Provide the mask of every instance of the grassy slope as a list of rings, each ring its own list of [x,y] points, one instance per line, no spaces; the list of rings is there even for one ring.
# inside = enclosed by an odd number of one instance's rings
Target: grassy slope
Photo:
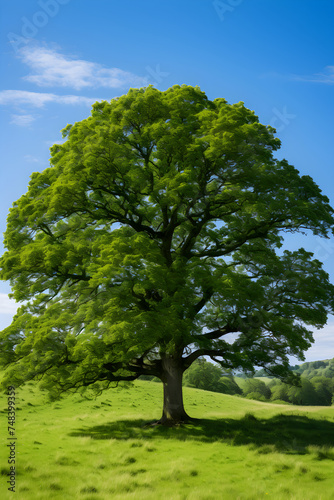
[[[17,417],[16,496],[7,491],[6,479],[8,454],[5,410],[0,415],[1,440],[0,455],[0,497],[22,500],[49,499],[68,499],[99,500],[110,499],[157,500],[261,499],[326,500],[334,497],[333,469],[334,463],[334,407],[301,407],[270,404],[188,388],[184,388],[186,409],[193,417],[204,418],[199,424],[171,429],[143,425],[147,422],[160,417],[162,389],[158,383],[139,381],[131,388],[112,389],[91,402],[74,395],[55,403],[46,403],[46,398],[31,384],[17,390]],[[1,395],[1,410],[6,407],[6,398]]]

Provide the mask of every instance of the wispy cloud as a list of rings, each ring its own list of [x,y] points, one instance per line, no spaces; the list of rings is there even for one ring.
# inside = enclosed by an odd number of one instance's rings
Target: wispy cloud
[[[29,127],[36,119],[36,117],[32,115],[26,114],[14,114],[11,116],[11,120],[10,123],[13,124],[23,127]]]
[[[25,155],[24,158],[28,163],[42,163],[40,162],[42,161],[37,158],[33,156],[28,154],[29,155]]]
[[[19,56],[22,60],[33,72],[24,79],[41,87],[51,86],[56,87],[70,87],[78,90],[91,87],[119,88],[133,86],[143,86],[148,84],[147,79],[136,75],[118,68],[109,68],[96,63],[61,54],[59,51],[45,47],[41,47],[37,45],[29,45],[20,50]]]
[[[125,87],[148,85],[148,77],[141,77],[118,68],[108,68],[97,63],[84,60],[62,54],[59,49],[42,46],[38,42],[33,42],[18,51],[18,57],[30,68],[31,73],[23,79],[40,87],[70,87],[76,90],[92,88],[106,88],[111,89]],[[59,95],[55,93],[30,91],[26,90],[1,90],[0,95],[0,105],[12,106],[16,112],[12,113],[10,123],[22,127],[29,127],[39,116],[31,113],[31,108],[42,108],[51,103],[66,105],[77,105],[90,106],[97,101],[101,101],[101,98],[70,94],[66,95]],[[106,98],[111,99],[114,95],[110,95]]]
[[[332,65],[330,66],[326,66],[323,72],[314,74],[315,75],[291,75],[291,79],[299,81],[300,81],[325,84],[332,85],[334,84],[334,66]]]
[[[334,85],[334,65],[327,65],[322,72],[316,73],[309,75],[287,74],[286,75],[278,73],[273,72],[262,76],[284,79],[285,80],[306,82],[313,83],[329,85]]]
[[[4,90],[0,92],[0,105],[13,105],[17,106],[24,105],[29,105],[34,107],[41,108],[45,106],[45,104],[54,102],[55,103],[73,105],[88,105],[90,106],[99,99],[82,96],[72,95],[59,95],[51,93],[43,93],[18,90]]]

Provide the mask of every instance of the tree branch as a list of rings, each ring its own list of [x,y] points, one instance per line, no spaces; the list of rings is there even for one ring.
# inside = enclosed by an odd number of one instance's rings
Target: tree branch
[[[237,327],[228,324],[223,327],[224,328],[219,328],[210,332],[205,333],[200,335],[193,336],[193,339],[199,339],[197,340],[203,339],[216,340],[223,336],[224,336],[230,333],[234,333],[240,331]]]
[[[107,363],[102,366],[111,373],[115,373],[120,370],[123,370],[129,372],[134,372],[137,377],[141,375],[150,375],[160,377],[161,373],[161,360],[149,361],[149,363],[145,363],[143,359],[144,355],[140,358],[137,358],[126,364],[121,362],[111,363]],[[119,380],[127,380],[127,378],[122,378],[128,375],[115,375],[116,377],[120,377]]]
[[[219,328],[213,331],[200,335],[199,337],[203,337],[207,339],[213,340],[218,339],[223,336],[228,335],[226,334],[236,332],[239,330],[236,328],[230,327],[224,327],[223,329]]]
[[[195,311],[194,317],[195,317],[210,299],[212,296],[214,292],[213,288],[210,287],[203,292],[203,296],[201,300],[194,306],[194,313]]]
[[[246,235],[239,239],[235,240],[231,244],[224,247],[216,248],[210,250],[206,250],[196,253],[190,255],[193,257],[201,258],[204,257],[220,257],[228,254],[234,251],[248,241],[258,238],[266,238],[270,230],[275,227],[276,224],[284,221],[284,219],[277,219],[268,224],[264,227],[261,225],[252,228],[248,231]],[[276,229],[284,229],[284,227],[276,227]]]
[[[188,356],[185,358],[183,358],[183,365],[184,369],[188,368],[195,360],[202,356],[210,356],[208,357],[217,356],[221,356],[223,357],[225,353],[223,350],[201,348],[193,352]]]

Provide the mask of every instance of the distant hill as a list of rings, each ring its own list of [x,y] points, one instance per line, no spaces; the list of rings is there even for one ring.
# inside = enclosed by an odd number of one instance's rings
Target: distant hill
[[[254,378],[239,374],[235,376],[230,372],[226,373],[222,368],[203,359],[198,360],[185,372],[184,385],[208,391],[241,396],[254,400],[269,402],[267,401],[307,406],[331,406],[334,402],[334,358],[328,360],[309,362],[291,367],[292,371],[300,375],[300,386],[285,384],[279,380],[269,376],[263,369],[256,372]]]
[[[330,359],[311,362],[306,362],[302,364],[298,365],[291,366],[290,369],[306,378],[310,379],[316,376],[324,377],[329,378],[334,378],[334,358]],[[255,372],[255,377],[268,377],[267,373],[262,369]]]

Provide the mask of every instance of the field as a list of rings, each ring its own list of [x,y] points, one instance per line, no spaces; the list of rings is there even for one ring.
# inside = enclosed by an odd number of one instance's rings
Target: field
[[[237,397],[185,388],[185,407],[191,416],[204,419],[197,423],[170,429],[145,424],[160,417],[162,400],[162,384],[138,380],[132,387],[111,389],[94,400],[87,400],[78,395],[69,396],[58,402],[48,403],[45,393],[41,393],[33,383],[17,390],[17,414],[15,450],[16,456],[16,493],[8,492],[8,444],[6,397],[1,395],[0,498],[5,499],[32,500],[41,499],[59,499],[103,500],[110,499],[157,500],[266,499],[327,500],[334,497],[334,407],[300,407],[258,402]]]

